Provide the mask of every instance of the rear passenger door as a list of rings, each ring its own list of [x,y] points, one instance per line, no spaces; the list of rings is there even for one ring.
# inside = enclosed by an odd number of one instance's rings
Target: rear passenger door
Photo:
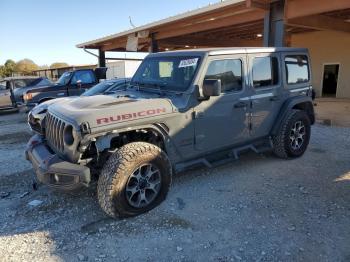
[[[71,96],[78,96],[97,83],[96,78],[94,72],[91,70],[80,70],[75,72],[74,73],[74,74],[72,78],[71,77],[70,85],[68,88],[68,95]]]
[[[268,136],[282,104],[283,86],[281,77],[281,68],[279,56],[278,54],[263,53],[261,54],[249,54],[250,80],[250,86],[252,87],[253,93],[251,97],[251,113],[250,117],[251,125],[251,137],[254,138]]]

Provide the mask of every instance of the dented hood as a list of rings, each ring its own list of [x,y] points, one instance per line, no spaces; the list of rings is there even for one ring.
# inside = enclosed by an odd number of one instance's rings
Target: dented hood
[[[155,117],[173,112],[173,106],[170,100],[166,98],[152,97],[136,97],[125,95],[116,96],[96,95],[98,96],[84,97],[80,97],[76,99],[72,99],[62,100],[49,106],[49,112],[77,126],[77,128],[83,123],[89,123],[90,128],[100,127],[110,125],[121,124],[132,121],[139,121],[148,118]]]

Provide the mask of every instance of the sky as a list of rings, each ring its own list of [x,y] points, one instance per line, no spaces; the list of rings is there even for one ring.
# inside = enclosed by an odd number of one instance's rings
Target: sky
[[[132,28],[129,21],[129,15],[134,25],[139,26],[184,12],[208,5],[210,0],[111,0],[0,0],[0,15],[1,19],[0,30],[0,65],[10,58],[16,61],[26,58],[33,60],[37,65],[49,65],[55,62],[65,62],[71,65],[88,64],[97,64],[97,58],[75,47],[77,44],[123,31]],[[211,0],[212,4],[218,0]]]

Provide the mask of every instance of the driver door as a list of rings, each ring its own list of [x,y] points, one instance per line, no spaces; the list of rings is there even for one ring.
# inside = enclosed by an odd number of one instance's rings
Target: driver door
[[[194,108],[195,114],[195,149],[204,153],[243,142],[249,139],[249,95],[249,91],[245,84],[246,66],[246,55],[242,55],[231,55],[210,60],[203,80],[206,79],[220,79],[222,87],[221,94],[217,96],[210,97],[208,100],[202,101],[199,105]]]
[[[68,87],[68,95],[71,96],[78,96],[94,85],[96,84],[96,78],[92,70],[78,70],[80,71],[76,71],[71,79],[70,85]]]
[[[11,84],[10,81],[5,81],[7,82],[0,82],[0,108],[8,108],[13,107],[12,98]]]

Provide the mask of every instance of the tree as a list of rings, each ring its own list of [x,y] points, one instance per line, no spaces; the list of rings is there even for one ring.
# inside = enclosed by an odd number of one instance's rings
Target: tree
[[[8,77],[13,75],[13,74],[16,70],[16,64],[13,60],[9,59],[5,62],[5,64],[0,66],[0,76],[3,77]]]
[[[1,65],[0,68],[0,79],[6,77],[5,70],[5,66]]]
[[[35,64],[32,60],[28,59],[24,59],[17,62],[16,71],[25,74],[30,74],[35,70],[39,69],[38,65]]]
[[[52,64],[51,64],[50,68],[52,69],[64,67],[68,67],[69,65],[67,63],[63,62],[56,62]]]
[[[14,73],[16,69],[16,64],[13,60],[9,59],[5,62],[4,66],[5,68],[5,72],[6,76],[12,76],[13,72]]]

